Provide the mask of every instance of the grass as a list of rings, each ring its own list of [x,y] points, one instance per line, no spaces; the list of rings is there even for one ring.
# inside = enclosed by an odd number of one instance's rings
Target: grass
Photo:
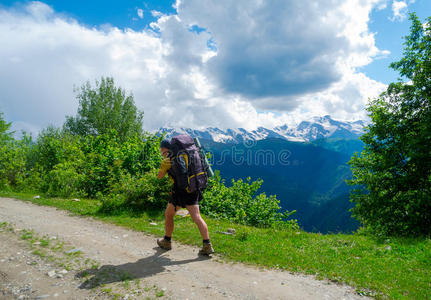
[[[343,282],[355,287],[359,294],[373,296],[377,298],[410,299],[431,299],[431,239],[412,239],[400,238],[380,239],[370,236],[355,234],[327,234],[309,233],[302,231],[282,231],[274,229],[265,229],[233,224],[227,221],[205,218],[210,230],[211,239],[217,252],[226,259],[264,267],[315,275],[320,279],[326,278],[335,282]],[[0,196],[11,197],[30,201],[36,204],[52,206],[81,215],[91,216],[107,222],[160,236],[164,234],[163,213],[145,213],[138,215],[123,213],[115,215],[98,214],[100,202],[90,199],[83,199],[79,202],[61,199],[40,197],[39,199],[33,199],[34,194],[2,192]],[[198,230],[189,218],[177,217],[175,225],[174,239],[183,243],[198,246],[202,245]],[[233,235],[224,235],[216,231],[226,231],[227,228],[235,228],[237,233]],[[156,221],[156,226],[149,224]]]

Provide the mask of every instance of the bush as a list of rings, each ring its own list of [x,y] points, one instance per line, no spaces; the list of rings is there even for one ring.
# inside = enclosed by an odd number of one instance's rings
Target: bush
[[[111,188],[111,194],[117,195],[118,200],[118,195],[122,195],[123,205],[126,207],[132,208],[136,211],[155,210],[161,210],[165,208],[168,202],[171,189],[171,184],[168,178],[164,178],[161,180],[157,178],[157,172],[155,169],[145,173],[140,177],[135,177],[128,173],[122,174],[120,180],[113,184]],[[105,207],[101,209],[106,211],[106,206],[112,203],[104,203]]]
[[[85,179],[85,176],[77,172],[73,165],[67,162],[58,164],[44,177],[44,181],[45,187],[44,192],[49,196],[70,197],[74,196],[77,197],[81,197],[86,195],[82,188],[82,184]]]
[[[0,146],[0,189],[8,189],[12,188],[21,184],[25,176],[26,172],[25,166],[26,164],[26,153],[25,149],[21,143],[14,141],[10,141]]]
[[[201,204],[201,211],[207,215],[216,218],[227,219],[237,223],[260,227],[279,226],[292,227],[297,228],[296,220],[285,221],[285,220],[295,212],[280,212],[279,202],[274,195],[267,197],[264,193],[256,194],[262,184],[262,180],[252,182],[249,177],[245,182],[241,179],[236,181],[232,179],[232,186],[227,188],[218,171],[215,176],[210,179],[208,188],[205,190],[203,200]]]

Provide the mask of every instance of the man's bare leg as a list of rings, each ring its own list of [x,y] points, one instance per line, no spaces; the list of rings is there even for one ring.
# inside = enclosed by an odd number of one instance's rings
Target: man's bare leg
[[[172,236],[174,229],[174,223],[175,211],[175,207],[172,203],[168,203],[167,207],[165,211],[165,236],[170,237]]]
[[[206,222],[203,219],[200,214],[199,206],[197,205],[187,205],[186,207],[189,212],[192,219],[198,227],[203,240],[209,240],[209,236],[208,229]]]

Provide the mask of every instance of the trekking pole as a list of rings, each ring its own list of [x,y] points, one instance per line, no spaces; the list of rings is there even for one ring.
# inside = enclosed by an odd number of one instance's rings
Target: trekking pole
[[[214,175],[214,173],[212,169],[210,164],[209,163],[206,155],[201,145],[200,141],[198,137],[197,137],[193,139],[195,140],[194,141],[199,150],[199,153],[202,159],[207,170],[207,173],[208,177],[213,177]]]

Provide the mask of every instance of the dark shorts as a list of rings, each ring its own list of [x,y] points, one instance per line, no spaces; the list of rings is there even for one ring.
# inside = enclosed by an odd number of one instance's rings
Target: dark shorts
[[[173,190],[170,198],[169,203],[171,203],[175,206],[180,206],[184,208],[188,205],[197,205],[200,203],[198,202],[202,200],[202,192],[198,191],[194,193],[187,193],[186,191],[178,190]]]

